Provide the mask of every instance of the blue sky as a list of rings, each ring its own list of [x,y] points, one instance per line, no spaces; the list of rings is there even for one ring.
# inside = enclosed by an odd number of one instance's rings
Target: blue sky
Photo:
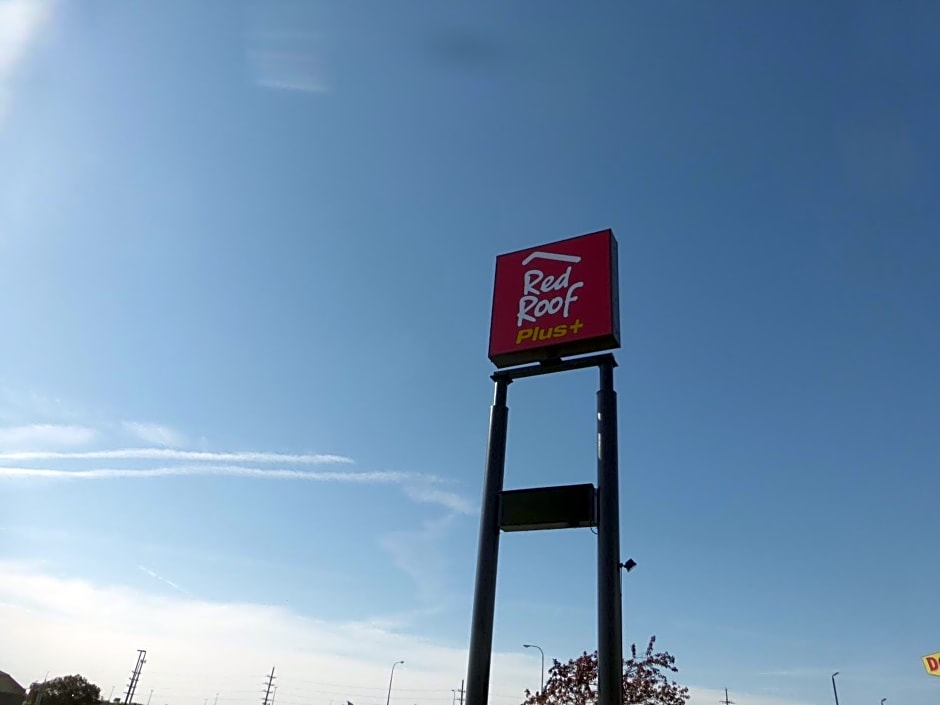
[[[464,675],[490,385],[486,345],[495,254],[611,226],[619,239],[623,348],[619,354],[623,553],[640,564],[624,583],[625,640],[643,642],[652,634],[675,656],[696,705],[715,702],[725,686],[739,705],[827,703],[837,669],[842,702],[935,702],[938,683],[924,674],[919,657],[940,649],[935,550],[940,442],[940,272],[937,4],[929,2],[609,2],[376,2],[0,0],[0,563],[0,617],[15,638],[0,642],[0,667],[23,681],[75,670],[120,693],[140,647],[151,651],[139,689],[162,705],[253,702],[271,665],[280,667],[278,703],[380,702],[392,662],[404,658],[393,700],[444,704]],[[594,535],[584,531],[504,536],[498,593],[492,702],[508,705],[538,680],[538,659],[520,645],[534,642],[560,660],[594,648]],[[594,375],[584,372],[512,385],[507,488],[593,480]]]

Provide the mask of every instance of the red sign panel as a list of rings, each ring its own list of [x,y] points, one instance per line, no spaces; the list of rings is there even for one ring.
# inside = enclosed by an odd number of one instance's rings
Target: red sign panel
[[[611,229],[497,256],[488,358],[499,368],[620,347],[617,261],[617,243]]]

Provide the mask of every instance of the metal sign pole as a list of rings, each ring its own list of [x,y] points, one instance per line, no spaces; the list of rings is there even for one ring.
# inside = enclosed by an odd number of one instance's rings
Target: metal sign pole
[[[620,585],[620,532],[617,423],[617,403],[613,371],[616,364],[612,357],[599,365],[600,383],[597,395],[597,458],[599,506],[598,516],[598,705],[622,705],[623,652],[622,647],[622,609]]]
[[[500,498],[503,487],[508,421],[507,392],[511,379],[504,376],[494,376],[495,387],[494,400],[491,408],[479,543],[470,641],[466,699],[467,705],[486,705],[488,700],[493,635],[500,525]]]

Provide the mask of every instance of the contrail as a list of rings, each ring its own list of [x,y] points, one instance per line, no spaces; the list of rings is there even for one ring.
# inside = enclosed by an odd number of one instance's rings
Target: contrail
[[[110,469],[68,470],[45,468],[0,467],[0,478],[76,480],[138,479],[162,477],[200,476],[238,477],[272,480],[299,480],[321,482],[341,482],[357,484],[399,484],[413,480],[436,481],[433,477],[414,473],[392,472],[329,472],[219,465],[181,465],[165,467],[136,469],[125,468]]]
[[[246,451],[228,452],[215,452],[191,451],[157,448],[128,448],[124,449],[67,452],[43,451],[0,452],[0,461],[67,460],[164,460],[226,462],[275,463],[310,465],[331,464],[352,464],[353,460],[344,456],[328,454],[290,454]]]
[[[145,566],[137,565],[138,569],[154,579],[159,581],[180,592],[189,596],[193,595],[174,582],[158,574]]]

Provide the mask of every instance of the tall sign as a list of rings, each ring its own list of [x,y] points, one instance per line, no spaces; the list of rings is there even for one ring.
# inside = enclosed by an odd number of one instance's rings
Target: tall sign
[[[614,389],[615,356],[603,352],[620,346],[618,291],[617,244],[610,229],[498,256],[497,260],[488,357],[499,369],[491,376],[496,386],[491,409],[472,616],[467,681],[467,705],[488,704],[500,532],[508,532],[597,527],[598,705],[622,705],[622,624],[620,578],[621,565],[629,569],[635,562],[620,563],[619,485],[616,393]],[[597,483],[503,491],[508,424],[508,386],[518,379],[592,367],[599,368],[599,386],[596,396],[596,460]]]
[[[498,368],[620,347],[617,243],[611,229],[497,256],[488,357]]]

